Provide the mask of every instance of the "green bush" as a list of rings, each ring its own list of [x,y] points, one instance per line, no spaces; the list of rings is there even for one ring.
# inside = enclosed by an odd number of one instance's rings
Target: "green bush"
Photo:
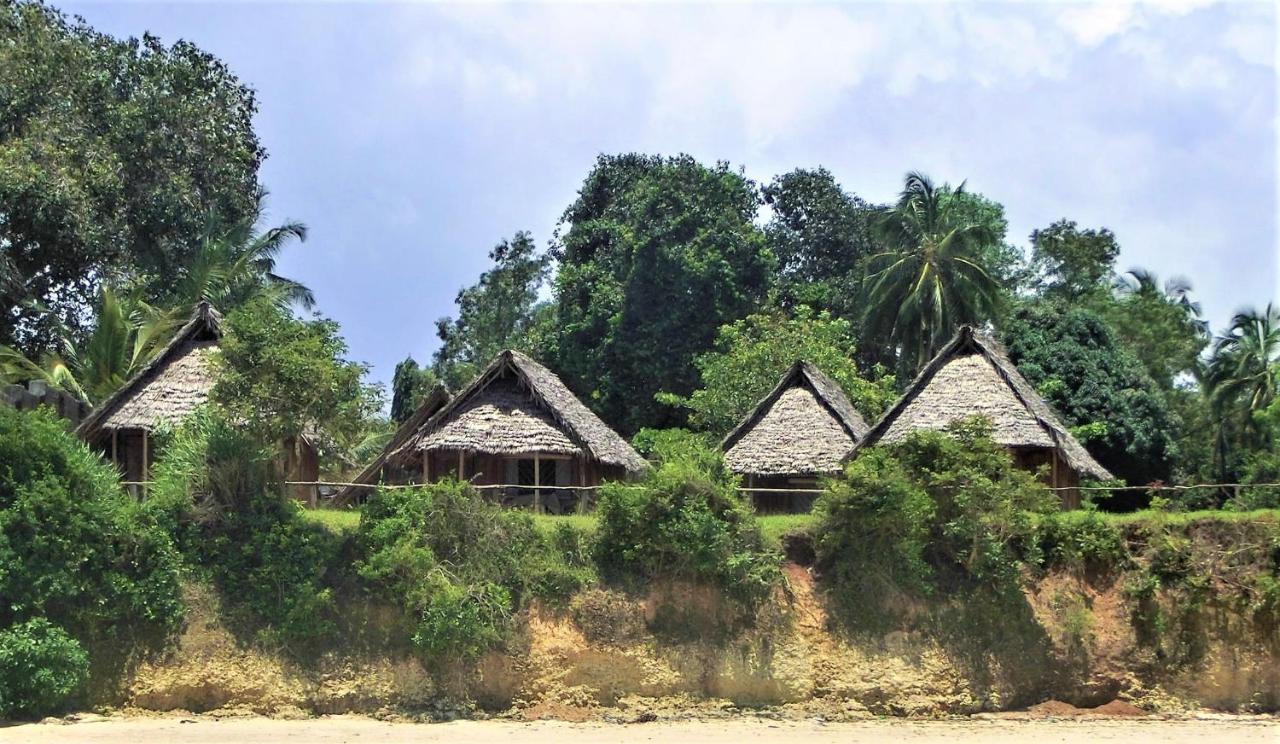
[[[341,538],[300,516],[298,504],[286,498],[275,451],[212,410],[204,410],[166,438],[154,471],[152,493],[146,507],[170,530],[192,570],[210,580],[219,591],[233,627],[286,650],[320,641],[333,634],[335,607],[329,586],[341,546]]]
[[[568,525],[559,525],[549,538],[542,537],[529,514],[501,509],[465,483],[446,481],[419,488],[384,489],[373,495],[363,508],[358,539],[362,559],[356,569],[384,598],[404,608],[414,620],[413,644],[428,663],[471,659],[500,644],[506,639],[514,611],[535,596],[562,602],[592,581],[594,574],[584,560],[586,536]]]
[[[767,543],[755,517],[736,490],[736,479],[725,469],[722,458],[705,446],[689,446],[658,453],[659,464],[639,483],[610,483],[599,491],[596,561],[601,571],[611,580],[642,581],[654,578],[685,579],[713,584],[749,607],[764,599],[780,579],[780,557]]]
[[[178,578],[179,559],[168,537],[120,487],[114,470],[66,431],[65,423],[49,411],[21,412],[0,405],[0,599],[0,627],[11,627],[36,618],[45,618],[87,644],[103,638],[117,641],[162,639],[179,625],[183,613]]]
[[[814,531],[818,564],[836,592],[854,604],[863,603],[876,584],[928,591],[933,587],[958,580],[1004,594],[1018,589],[1023,562],[1039,563],[1040,556],[1034,530],[1039,516],[1055,513],[1058,500],[1032,474],[1016,468],[1008,452],[991,440],[990,424],[981,418],[954,423],[942,432],[918,431],[897,444],[869,449],[848,466],[846,480],[833,482],[817,503],[818,522]]]
[[[88,657],[81,644],[60,628],[40,617],[0,631],[0,718],[33,717],[62,711],[87,680],[89,673]]]
[[[899,588],[915,589],[928,593],[931,589],[932,570],[925,557],[936,506],[923,487],[916,482],[893,454],[882,448],[871,448],[848,465],[845,479],[833,481],[815,505],[816,526],[813,530],[816,568],[836,591],[836,598],[851,608],[871,598],[882,598]]]
[[[1056,513],[1041,521],[1039,538],[1041,551],[1048,561],[1055,564],[1084,569],[1102,570],[1123,568],[1129,561],[1128,552],[1121,529],[1110,522],[1100,513],[1091,509],[1081,511]]]

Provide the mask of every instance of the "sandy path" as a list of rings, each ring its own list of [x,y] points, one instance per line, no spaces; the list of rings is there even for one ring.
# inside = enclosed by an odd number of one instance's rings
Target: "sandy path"
[[[303,721],[199,718],[184,724],[180,718],[122,719],[65,725],[31,724],[0,728],[0,742],[103,744],[138,744],[156,742],[252,744],[371,742],[392,744],[400,742],[474,742],[478,744],[600,744],[655,742],[662,744],[780,744],[799,741],[809,744],[826,742],[886,744],[1040,742],[1063,744],[1094,744],[1114,742],[1150,742],[1235,744],[1239,743],[1280,744],[1280,723],[1275,719],[1240,719],[1205,721],[965,721],[931,722],[880,721],[834,724],[749,720],[655,723],[631,725],[601,724],[469,722],[426,724],[388,723],[364,718],[338,717]]]

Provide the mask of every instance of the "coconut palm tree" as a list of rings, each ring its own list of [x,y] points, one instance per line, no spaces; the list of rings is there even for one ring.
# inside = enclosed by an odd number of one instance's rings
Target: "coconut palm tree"
[[[1265,408],[1275,399],[1280,378],[1280,309],[1269,303],[1262,312],[1252,308],[1240,311],[1233,318],[1228,330],[1216,340],[1208,372],[1209,390],[1216,404],[1223,410],[1235,408],[1249,417]]]
[[[316,302],[312,291],[297,281],[280,276],[275,270],[279,253],[291,240],[306,241],[307,229],[301,222],[290,221],[258,233],[257,226],[265,215],[265,192],[260,192],[253,215],[243,221],[228,224],[215,217],[208,219],[199,249],[188,266],[182,269],[172,296],[174,306],[189,307],[204,301],[225,312],[255,297],[266,296],[284,309],[294,304],[310,310]]]
[[[964,194],[964,183],[953,190],[945,186],[937,188],[927,176],[914,172],[908,174],[897,204],[884,213],[878,227],[886,249],[869,257],[865,291],[868,329],[897,346],[902,357],[918,367],[928,360],[961,324],[981,324],[993,316],[1000,300],[1000,286],[981,261],[982,250],[997,239],[988,227],[965,219],[955,207],[955,197]]]
[[[36,363],[12,348],[0,345],[0,377],[9,382],[22,382],[33,379],[43,380],[76,396],[90,405],[96,405],[134,376],[171,337],[181,321],[177,314],[160,310],[134,297],[120,295],[105,285],[100,291],[95,325],[86,338],[77,338],[67,329],[62,329],[58,352],[47,354]]]

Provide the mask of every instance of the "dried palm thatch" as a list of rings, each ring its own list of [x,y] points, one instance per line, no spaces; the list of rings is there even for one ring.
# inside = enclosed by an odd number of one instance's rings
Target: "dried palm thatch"
[[[837,382],[808,362],[797,361],[784,375],[778,384],[722,442],[726,464],[734,472],[745,475],[768,476],[830,475],[839,472],[843,460],[868,430],[867,424],[854,408]]]
[[[382,452],[357,475],[350,481],[356,484],[377,485],[382,475],[383,469],[392,453],[398,449],[449,401],[449,395],[444,386],[437,384],[427,395],[411,415],[396,430]],[[355,486],[347,486],[337,492],[335,499],[338,504],[346,504],[358,497],[366,490]]]
[[[221,315],[206,302],[202,302],[196,308],[191,318],[142,370],[98,406],[76,429],[76,434],[86,441],[93,441],[106,432],[129,429],[151,431],[163,424],[177,422],[207,401],[215,382],[216,370],[212,361],[221,333]]]
[[[648,466],[634,449],[576,398],[557,376],[541,365],[519,352],[508,350],[503,352],[466,388],[434,415],[390,455],[390,462],[402,464],[418,458],[423,451],[457,450],[508,456],[531,455],[537,453],[579,455],[637,474]]]
[[[955,421],[972,416],[984,416],[992,422],[994,441],[1009,448],[1039,448],[1056,450],[1064,462],[1079,474],[1100,480],[1113,478],[1069,432],[1046,402],[1019,373],[998,342],[965,326],[921,371],[907,390],[858,445],[854,452],[881,442],[898,442],[917,429],[940,430]]]

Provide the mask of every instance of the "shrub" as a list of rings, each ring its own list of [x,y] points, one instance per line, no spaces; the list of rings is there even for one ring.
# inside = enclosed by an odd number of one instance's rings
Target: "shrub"
[[[818,522],[814,531],[818,562],[837,594],[857,605],[891,583],[925,592],[947,580],[961,580],[1004,594],[1018,589],[1023,561],[1038,562],[1041,555],[1034,534],[1037,515],[1048,515],[1056,509],[1057,499],[1031,474],[1016,468],[1008,452],[992,441],[989,423],[979,418],[955,423],[942,432],[918,431],[897,444],[869,449],[847,467],[847,479],[832,483],[817,503]]]
[[[505,510],[490,502],[468,484],[446,481],[420,488],[379,490],[363,507],[358,540],[364,558],[356,569],[387,599],[403,607],[414,618],[415,630],[412,640],[424,660],[437,665],[449,659],[471,659],[504,642],[514,611],[530,598],[542,596],[562,601],[591,581],[592,573],[582,560],[584,536],[569,525],[559,525],[550,538],[544,540],[529,514]]]
[[[885,448],[872,448],[848,465],[845,479],[832,482],[815,505],[816,525],[814,531],[815,566],[837,591],[837,598],[852,606],[870,597],[882,597],[897,587],[914,588],[928,593],[931,569],[924,557],[935,512],[935,504],[924,489],[915,482],[900,462]]]
[[[35,618],[45,618],[87,644],[97,639],[162,638],[179,625],[183,611],[178,580],[179,559],[165,533],[120,488],[114,470],[66,431],[65,424],[50,411],[21,412],[0,405],[0,599],[0,627],[14,626]]]
[[[42,618],[34,618],[0,632],[0,718],[38,716],[61,711],[86,682],[89,674],[88,656],[80,644],[63,630]]]
[[[1103,515],[1091,508],[1082,511],[1053,514],[1041,522],[1039,540],[1041,550],[1048,560],[1059,565],[1100,570],[1122,568],[1128,561],[1128,553],[1123,535],[1119,527],[1107,521]]]
[[[597,510],[599,519],[596,548],[597,564],[608,579],[630,581],[663,578],[685,579],[713,584],[749,607],[763,599],[780,578],[780,557],[767,543],[753,514],[735,489],[736,479],[726,470],[720,457],[704,446],[691,446],[659,454],[659,463],[640,484],[612,483],[601,488]]]
[[[171,531],[189,565],[214,583],[235,629],[253,633],[257,639],[286,649],[322,640],[334,631],[334,606],[327,580],[336,564],[342,538],[300,517],[298,504],[286,498],[274,448],[256,441],[245,429],[230,423],[215,411],[205,409],[167,437],[154,471],[154,482],[147,508]]]

